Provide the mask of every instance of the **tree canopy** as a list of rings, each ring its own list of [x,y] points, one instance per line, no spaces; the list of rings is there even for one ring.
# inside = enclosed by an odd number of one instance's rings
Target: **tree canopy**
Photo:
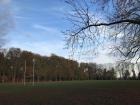
[[[88,49],[96,50],[101,43],[105,40],[109,41],[107,40],[109,39],[112,44],[112,51],[114,54],[121,55],[121,57],[125,60],[131,60],[134,58],[136,59],[136,63],[139,60],[140,56],[140,1],[138,0],[66,0],[66,3],[71,7],[71,11],[69,15],[68,14],[68,19],[72,24],[72,28],[68,29],[66,32],[67,42],[68,48],[77,49],[85,49],[80,51],[90,50]]]
[[[36,82],[43,81],[55,81],[74,80],[78,80],[97,79],[103,79],[101,78],[108,79],[114,79],[117,77],[114,77],[115,73],[115,70],[111,76],[110,74],[108,78],[104,76],[101,67],[99,71],[97,70],[99,69],[97,64],[89,63],[91,64],[85,63],[79,63],[76,61],[64,58],[65,57],[56,56],[58,55],[53,54],[50,56],[42,56],[38,54],[35,54],[31,52],[27,51],[22,51],[21,49],[17,48],[10,48],[9,50],[1,49],[0,52],[0,82],[11,82],[15,83],[20,82],[27,82],[32,81],[33,73],[33,63],[34,63],[34,78]],[[109,71],[105,73],[108,74],[112,73]],[[33,58],[35,61],[36,62],[33,62]],[[99,72],[100,70],[100,74]]]

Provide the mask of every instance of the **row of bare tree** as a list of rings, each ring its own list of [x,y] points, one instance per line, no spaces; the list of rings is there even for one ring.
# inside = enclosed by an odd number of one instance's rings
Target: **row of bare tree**
[[[52,54],[50,57],[38,55],[28,51],[22,51],[18,48],[11,48],[8,50],[2,49],[0,55],[0,81],[4,83],[5,82],[11,82],[15,83],[20,82],[31,82],[33,79],[33,75],[34,75],[34,79],[36,82],[43,81],[55,81],[74,80],[109,80],[116,79],[117,75],[117,72],[115,68],[112,68],[109,70],[102,68],[98,65],[94,63],[79,63],[76,61],[68,59]],[[132,79],[137,79],[135,72],[133,72],[133,76],[130,78],[130,74],[128,70],[125,70],[123,73],[122,79]],[[33,72],[33,66],[34,68],[34,74]],[[33,60],[34,58],[34,62]]]

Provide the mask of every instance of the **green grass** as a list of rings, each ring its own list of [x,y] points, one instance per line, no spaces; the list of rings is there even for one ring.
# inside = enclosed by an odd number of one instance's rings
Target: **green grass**
[[[4,105],[16,105],[14,104],[21,105],[70,105],[139,105],[140,103],[140,81],[136,81],[128,80],[130,81],[116,80],[93,80],[89,81],[73,81],[55,82],[37,83],[33,86],[29,83],[25,86],[22,84],[0,84],[0,102]]]
[[[25,92],[23,91],[39,88],[47,88],[47,89],[51,88],[55,89],[62,88],[62,89],[69,88],[92,88],[90,89],[97,88],[109,88],[107,89],[112,88],[140,88],[140,81],[124,80],[117,80],[119,81],[113,80],[89,80],[91,81],[87,80],[83,80],[85,81],[69,81],[57,82],[53,82],[39,83],[35,83],[34,87],[31,83],[26,83],[25,87],[23,84],[0,84],[0,92]]]

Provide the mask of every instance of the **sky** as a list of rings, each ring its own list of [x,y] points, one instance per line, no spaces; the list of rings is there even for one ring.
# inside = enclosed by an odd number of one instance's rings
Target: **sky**
[[[61,56],[68,58],[69,58],[70,52],[69,54],[69,50],[64,49],[65,47],[64,34],[61,32],[64,31],[70,26],[66,18],[66,13],[70,11],[67,4],[62,0],[0,0],[0,6],[2,6],[7,9],[3,11],[8,13],[8,18],[10,17],[9,21],[7,25],[9,28],[7,35],[5,35],[5,40],[6,38],[7,42],[3,47],[6,48],[15,47],[23,49],[21,50],[26,50],[43,55],[50,56],[52,53]],[[110,63],[114,62],[114,58],[107,55],[108,51],[101,48],[100,49],[98,56],[82,57],[75,57],[76,60],[87,62],[106,63]],[[8,24],[11,23],[10,25]]]

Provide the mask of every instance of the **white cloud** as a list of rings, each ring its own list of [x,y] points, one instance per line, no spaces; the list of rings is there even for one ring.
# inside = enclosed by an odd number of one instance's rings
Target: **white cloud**
[[[6,48],[12,47],[16,47],[20,48],[24,50],[31,51],[35,53],[37,53],[43,55],[49,55],[53,53],[61,56],[67,57],[66,51],[62,48],[64,48],[64,43],[62,39],[61,41],[61,35],[62,35],[58,29],[53,27],[49,27],[38,24],[33,24],[35,25],[32,25],[33,30],[30,32],[19,32],[15,34],[21,33],[20,34],[25,36],[22,38],[20,36],[15,38],[8,43],[5,47]],[[38,36],[38,34],[43,36],[39,37],[41,36]],[[44,36],[45,35],[47,36]]]
[[[110,53],[112,49],[110,49],[112,45],[112,43],[111,42],[107,42],[107,41],[103,43],[103,46],[100,46],[98,50],[99,52],[97,53],[99,53],[95,58],[93,61],[99,64],[110,63],[115,63],[117,59],[118,58],[114,58],[116,57],[110,55],[109,53]]]
[[[95,62],[99,64],[111,63],[115,63],[115,62],[114,58],[109,56],[106,54],[100,54],[99,56],[95,58],[96,59],[92,61]]]
[[[60,33],[60,31],[55,28],[44,26],[39,24],[35,24],[34,23],[33,28],[46,31],[46,32],[53,33]]]
[[[103,46],[101,46],[97,49],[96,50],[97,52],[94,51],[90,52],[86,52],[86,54],[82,55],[78,54],[74,56],[74,60],[75,59],[81,62],[94,62],[98,64],[114,63],[118,60],[116,57],[112,56],[109,54],[111,51],[110,46],[113,45],[109,42],[105,42],[107,43],[103,43]]]
[[[12,0],[0,0],[0,4],[6,5],[10,3]]]
[[[19,16],[15,16],[16,19],[29,19],[29,17]]]
[[[53,7],[49,8],[50,9],[48,10],[48,8],[44,9],[47,11],[53,11],[51,12],[53,13],[58,13],[60,15],[65,13],[66,7],[65,6],[61,6],[61,7],[58,6],[56,7],[57,6]]]
[[[38,24],[34,24],[33,27],[34,28],[43,30],[47,31],[51,31],[49,30],[53,31],[52,30],[51,28]]]
[[[19,41],[16,42],[12,41],[14,42],[9,42],[11,43],[7,46],[5,46],[5,48],[14,47],[21,48],[23,50],[31,51],[35,53],[37,53],[43,55],[49,56],[53,53],[61,56],[67,57],[67,53],[66,50],[63,49],[63,43],[62,42],[58,44],[56,44],[45,42],[31,42],[33,43],[29,42],[20,42],[22,41],[18,42]]]
[[[45,37],[47,41],[48,40],[51,41],[49,40],[55,41],[59,41],[59,42],[63,41],[63,37],[64,39],[63,35],[58,28],[54,27],[50,27],[38,24],[34,24],[32,27],[36,30],[34,31],[38,31],[36,32],[40,31],[38,32]]]
[[[108,55],[108,52],[104,51],[105,50],[100,50],[98,55],[92,55],[80,56],[79,59],[77,55],[75,58],[75,59],[81,62],[88,62],[86,63],[90,62],[93,62],[99,64],[113,63],[115,63],[117,59],[114,57]]]
[[[0,12],[0,22],[1,20],[0,25],[0,46],[2,46],[5,42],[5,37],[9,32],[9,30],[10,32],[13,27],[14,29],[14,24],[15,26],[13,19],[12,15],[13,16],[10,6],[11,6],[11,2],[10,4],[11,0],[0,0],[0,9],[1,7]]]

